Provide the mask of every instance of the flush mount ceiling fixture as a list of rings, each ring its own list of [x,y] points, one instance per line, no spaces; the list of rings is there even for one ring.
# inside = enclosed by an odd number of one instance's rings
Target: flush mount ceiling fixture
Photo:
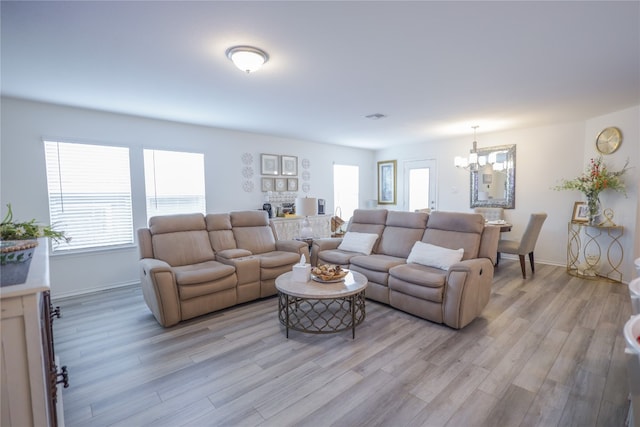
[[[262,67],[262,65],[268,61],[269,57],[267,53],[258,48],[250,46],[234,46],[226,50],[226,55],[234,64],[237,68],[249,74],[258,70]]]

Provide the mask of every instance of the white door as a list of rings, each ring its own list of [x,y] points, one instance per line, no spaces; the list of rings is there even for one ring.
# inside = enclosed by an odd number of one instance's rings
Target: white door
[[[404,180],[405,200],[403,208],[408,211],[412,212],[418,209],[430,208],[432,210],[436,209],[436,160],[414,160],[404,162]]]

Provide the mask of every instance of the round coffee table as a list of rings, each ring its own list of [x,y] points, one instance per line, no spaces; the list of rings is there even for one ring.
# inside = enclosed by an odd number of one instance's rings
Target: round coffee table
[[[281,275],[276,279],[275,283],[279,296],[279,321],[285,326],[287,339],[290,329],[303,332],[320,334],[340,332],[348,329],[352,329],[352,338],[355,338],[355,328],[365,320],[365,291],[368,281],[364,275],[350,270],[342,281],[331,283],[317,282],[312,280],[301,282],[292,280],[292,273],[288,272]]]

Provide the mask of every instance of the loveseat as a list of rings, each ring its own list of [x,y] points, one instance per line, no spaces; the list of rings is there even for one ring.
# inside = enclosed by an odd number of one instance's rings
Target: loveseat
[[[487,226],[481,214],[436,211],[431,213],[390,211],[382,209],[369,210],[356,210],[348,225],[347,232],[343,238],[315,239],[312,248],[312,263],[316,265],[329,263],[339,265],[364,274],[369,282],[366,292],[367,298],[383,303],[425,319],[458,329],[467,325],[480,314],[489,301],[499,238],[499,227]],[[345,245],[346,239],[351,239],[349,244]],[[357,240],[352,239],[351,235],[357,236]]]
[[[266,211],[256,210],[214,214],[188,214],[151,217],[149,227],[138,230],[141,286],[145,302],[159,323],[167,328],[182,321],[238,304],[276,294],[275,280],[279,275],[291,270],[293,265],[299,262],[302,254],[309,260],[309,249],[307,243],[296,241],[277,241]]]

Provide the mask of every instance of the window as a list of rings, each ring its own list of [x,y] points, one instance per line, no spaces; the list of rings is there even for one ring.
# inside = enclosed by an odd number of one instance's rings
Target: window
[[[204,155],[200,153],[176,152],[145,149],[144,154],[145,185],[146,197],[147,220],[153,216],[185,213],[206,212],[204,168]]]
[[[69,243],[59,242],[52,242],[52,252],[59,252],[80,249],[108,247],[133,243],[133,230],[129,156],[129,148],[48,141],[44,141],[47,173],[50,219],[53,226],[64,231],[72,239]]]
[[[358,208],[359,204],[359,167],[347,165],[334,165],[333,171],[334,179],[334,208],[342,219],[347,221],[352,217],[354,210]]]

